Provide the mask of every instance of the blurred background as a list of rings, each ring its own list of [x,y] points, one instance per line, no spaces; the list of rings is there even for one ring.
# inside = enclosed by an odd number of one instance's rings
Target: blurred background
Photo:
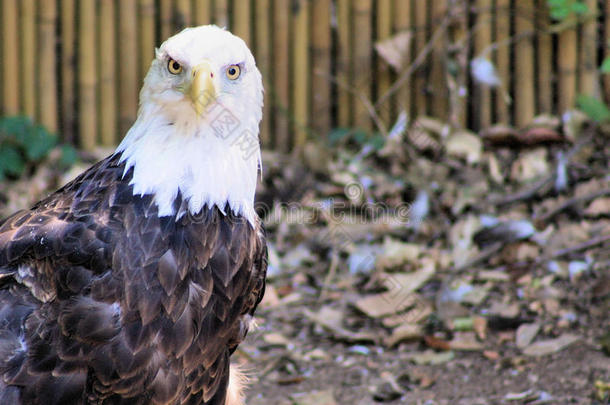
[[[265,79],[265,109],[261,129],[264,168],[256,206],[267,227],[270,257],[268,290],[258,312],[259,326],[235,354],[253,376],[248,404],[463,404],[548,403],[607,404],[610,397],[610,23],[610,0],[0,0],[0,218],[30,205],[112,151],[135,120],[140,84],[160,43],[187,26],[212,23],[226,27],[249,43]]]
[[[610,24],[605,16],[610,6],[604,1],[544,0],[442,0],[436,1],[374,0],[61,0],[2,0],[1,16],[2,70],[0,109],[6,115],[25,114],[65,139],[85,149],[117,143],[135,119],[139,87],[154,55],[154,47],[186,26],[212,23],[223,26],[245,39],[252,49],[265,79],[266,107],[261,134],[264,147],[287,151],[304,145],[308,137],[326,137],[335,128],[357,128],[386,135],[401,111],[406,113],[412,124],[417,116],[433,116],[455,127],[466,127],[478,130],[498,122],[523,126],[531,124],[535,116],[544,113],[562,113],[578,105],[579,94],[607,101],[610,96],[610,77],[600,74],[610,69],[610,63],[601,64],[610,53],[606,41]]]

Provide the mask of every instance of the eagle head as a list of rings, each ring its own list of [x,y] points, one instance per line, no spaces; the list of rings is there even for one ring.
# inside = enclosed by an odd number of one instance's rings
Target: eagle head
[[[137,120],[117,149],[122,161],[126,162],[125,173],[133,169],[134,194],[152,194],[159,208],[159,215],[182,215],[186,212],[176,212],[175,200],[179,194],[192,214],[197,213],[205,206],[209,208],[217,207],[222,211],[228,208],[252,221],[254,216],[253,202],[260,159],[258,128],[262,116],[263,94],[262,79],[252,54],[243,40],[214,24],[186,29],[166,40],[157,50],[140,93],[140,105]]]
[[[155,58],[145,79],[140,97],[141,108],[157,107],[170,119],[179,124],[201,126],[201,124],[212,124],[220,110],[225,109],[238,120],[252,121],[252,125],[258,125],[262,114],[262,81],[253,56],[244,41],[230,32],[213,25],[188,28],[167,40],[157,49]],[[228,135],[219,132],[219,136]]]

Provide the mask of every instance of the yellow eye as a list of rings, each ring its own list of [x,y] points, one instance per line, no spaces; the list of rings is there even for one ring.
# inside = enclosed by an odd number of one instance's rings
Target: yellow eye
[[[168,71],[172,74],[176,75],[182,72],[183,68],[181,64],[173,59],[170,58],[168,62]]]
[[[241,68],[237,65],[230,65],[226,70],[226,76],[231,80],[235,80],[240,76],[241,72]]]

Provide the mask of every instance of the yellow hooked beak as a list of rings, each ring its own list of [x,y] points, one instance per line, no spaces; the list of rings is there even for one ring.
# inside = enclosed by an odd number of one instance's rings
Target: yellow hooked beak
[[[190,91],[190,96],[197,115],[201,115],[205,111],[209,104],[213,102],[216,98],[216,89],[213,70],[211,65],[208,61],[201,63],[192,68],[192,73]]]

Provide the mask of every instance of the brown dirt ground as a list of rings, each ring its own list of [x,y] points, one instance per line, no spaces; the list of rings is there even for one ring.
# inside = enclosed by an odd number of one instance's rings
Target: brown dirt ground
[[[409,384],[406,394],[386,404],[426,404],[433,405],[458,404],[462,405],[507,404],[525,403],[524,399],[509,401],[506,394],[528,391],[549,393],[549,402],[540,401],[531,403],[573,404],[600,404],[604,402],[594,399],[594,381],[599,380],[608,381],[610,377],[610,359],[587,342],[579,342],[558,353],[538,358],[519,358],[517,367],[510,360],[490,361],[479,353],[459,352],[454,359],[442,365],[414,365],[406,358],[409,348],[362,356],[353,357],[347,362],[340,353],[346,353],[345,347],[326,344],[328,352],[342,361],[316,361],[306,365],[308,375],[303,380],[290,384],[286,382],[278,384],[278,374],[272,373],[257,378],[255,370],[250,372],[253,381],[248,393],[248,405],[293,404],[292,398],[298,398],[299,394],[330,389],[338,404],[362,405],[379,403],[374,400],[370,390],[379,383],[381,373],[386,372],[398,375],[408,370],[412,374],[428,375],[434,379],[434,383],[426,388],[419,387],[417,383]]]

